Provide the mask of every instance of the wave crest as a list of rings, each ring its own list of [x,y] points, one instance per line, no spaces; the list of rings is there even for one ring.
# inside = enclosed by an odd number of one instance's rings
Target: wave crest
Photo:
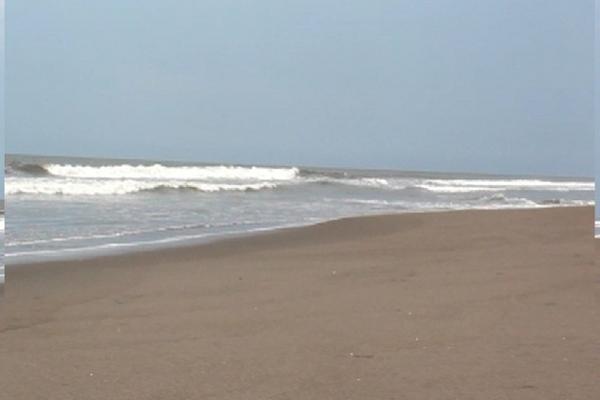
[[[42,177],[50,175],[49,171],[42,165],[38,164],[31,164],[27,163],[13,162],[8,165],[6,169],[6,176],[17,174]]]
[[[280,168],[229,166],[166,166],[161,164],[147,165],[130,165],[96,166],[48,164],[43,167],[49,174],[57,177],[70,178],[101,179],[165,179],[188,180],[259,180],[282,181],[295,179],[299,173],[298,168]]]

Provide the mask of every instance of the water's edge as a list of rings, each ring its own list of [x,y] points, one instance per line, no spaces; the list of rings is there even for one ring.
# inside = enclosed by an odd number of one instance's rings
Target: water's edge
[[[36,257],[30,259],[20,258],[6,263],[6,271],[15,267],[22,268],[32,266],[38,266],[49,265],[62,262],[77,262],[108,259],[121,256],[152,253],[167,251],[175,251],[202,246],[206,246],[222,242],[278,233],[290,230],[302,229],[310,227],[339,221],[365,219],[378,217],[423,214],[490,212],[528,212],[551,209],[578,208],[593,208],[593,205],[573,205],[569,206],[551,206],[530,208],[508,209],[482,209],[424,210],[418,210],[392,213],[388,212],[363,215],[347,216],[300,224],[295,224],[257,229],[252,231],[242,231],[220,235],[207,236],[202,238],[182,239],[177,239],[164,243],[150,243],[138,245],[123,246],[106,251],[81,251],[75,248],[71,254],[65,254],[63,250],[54,258],[46,258],[42,260]],[[10,260],[10,255],[6,254],[8,260]]]

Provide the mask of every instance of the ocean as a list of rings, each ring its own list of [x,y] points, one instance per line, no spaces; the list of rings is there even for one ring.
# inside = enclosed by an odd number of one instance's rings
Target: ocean
[[[474,209],[494,209],[555,207],[593,204],[594,184],[591,179],[576,179],[479,175],[275,166],[216,165],[199,163],[28,156],[8,155],[6,163],[6,226],[5,247],[7,264],[77,258],[151,248],[204,242],[227,236],[316,223],[343,217],[375,214]]]

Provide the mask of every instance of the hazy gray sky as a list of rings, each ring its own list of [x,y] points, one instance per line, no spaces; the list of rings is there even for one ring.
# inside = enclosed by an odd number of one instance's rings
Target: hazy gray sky
[[[436,1],[274,0],[179,0],[175,2],[152,0],[11,1],[7,8],[7,148],[8,152],[262,163],[593,176],[593,52],[594,0],[440,0]]]
[[[0,0],[0,165],[4,165],[5,145],[5,82],[4,78],[5,60],[5,29],[4,6],[4,0]],[[0,198],[4,199],[4,167],[0,172]]]
[[[595,108],[594,112],[595,120],[595,165],[596,187],[600,188],[600,0],[596,0],[595,18],[597,22],[595,25]],[[596,215],[600,217],[600,190],[595,190],[596,198]]]

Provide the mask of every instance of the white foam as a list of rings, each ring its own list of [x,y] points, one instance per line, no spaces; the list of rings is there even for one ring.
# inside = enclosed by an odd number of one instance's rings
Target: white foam
[[[38,178],[24,178],[8,177],[6,180],[5,191],[7,195],[18,194],[47,195],[77,195],[81,196],[130,194],[159,189],[186,189],[204,192],[239,191],[251,191],[276,188],[277,184],[273,182],[265,182],[238,184],[232,183],[209,183],[189,181],[169,180],[145,180],[123,179],[114,180],[108,179],[76,179]]]
[[[510,190],[539,190],[562,191],[593,191],[595,186],[593,182],[564,181],[551,181],[532,179],[515,179],[511,180],[501,179],[495,180],[473,179],[429,179],[415,186],[434,192],[441,193],[461,193]]]
[[[147,179],[170,180],[256,180],[260,181],[289,180],[296,178],[299,172],[298,168],[278,168],[227,166],[184,166],[174,167],[157,164],[148,166],[140,165],[91,166],[49,164],[44,166],[51,175],[69,178],[93,178],[116,179]]]
[[[323,176],[324,177],[310,178],[306,178],[305,183],[328,183],[353,186],[370,188],[399,190],[404,189],[410,186],[412,180],[390,180],[382,178],[335,178]]]
[[[553,181],[534,179],[427,179],[405,178],[340,178],[318,177],[306,181],[336,183],[345,185],[392,190],[401,190],[409,188],[415,188],[443,194],[481,192],[498,192],[508,190],[536,190],[566,192],[571,191],[594,191],[594,182],[574,181]]]

